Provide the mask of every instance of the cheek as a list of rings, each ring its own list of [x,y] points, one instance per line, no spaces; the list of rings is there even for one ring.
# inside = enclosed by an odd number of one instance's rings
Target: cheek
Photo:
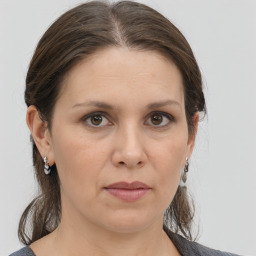
[[[155,149],[152,153],[154,169],[159,173],[157,173],[158,179],[158,185],[161,189],[162,196],[169,195],[167,197],[174,196],[180,181],[180,177],[186,155],[186,150],[187,142],[186,137],[182,136],[177,136],[173,138],[166,139],[163,143],[155,146]]]
[[[78,195],[82,196],[86,191],[87,195],[93,193],[99,185],[97,181],[100,175],[100,171],[105,162],[107,158],[106,154],[100,145],[91,140],[79,135],[79,133],[75,134],[74,132],[71,133],[67,130],[60,130],[61,132],[55,134],[53,147],[54,149],[55,162],[57,167],[60,179],[62,189],[67,192],[71,194],[75,197]]]
[[[83,128],[79,126],[78,128],[72,125],[69,126],[65,125],[61,126],[55,125],[55,131],[53,143],[54,154],[56,163],[63,169],[67,169],[66,166],[73,166],[70,171],[73,169],[88,169],[87,166],[89,166],[93,163],[98,163],[95,161],[95,157],[101,155],[101,151],[102,151],[100,143],[98,143],[85,133]]]

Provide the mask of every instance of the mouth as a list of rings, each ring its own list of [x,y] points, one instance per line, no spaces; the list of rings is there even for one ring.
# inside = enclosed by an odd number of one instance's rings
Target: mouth
[[[103,188],[109,193],[109,194],[121,200],[129,202],[137,201],[138,200],[148,193],[152,188],[146,184],[138,181],[136,181],[131,183],[125,182],[120,182],[114,183]]]

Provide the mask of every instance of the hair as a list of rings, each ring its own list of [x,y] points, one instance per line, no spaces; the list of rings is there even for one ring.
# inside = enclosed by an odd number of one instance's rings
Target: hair
[[[175,63],[182,75],[184,91],[185,110],[189,136],[195,132],[193,118],[196,112],[206,113],[204,94],[203,95],[201,73],[192,51],[187,41],[180,31],[166,18],[155,10],[143,4],[130,1],[121,1],[114,3],[99,1],[92,1],[80,5],[68,11],[61,16],[49,27],[40,40],[30,63],[26,78],[25,101],[28,106],[32,105],[36,106],[41,118],[47,125],[50,131],[55,104],[58,99],[65,75],[79,62],[101,49],[112,47],[124,47],[140,51],[155,51]],[[18,233],[19,239],[23,244],[28,245],[55,230],[61,221],[61,204],[60,183],[55,163],[51,168],[52,170],[49,176],[44,174],[44,163],[31,135],[33,163],[37,180],[39,184],[39,195],[27,207],[20,218]],[[186,239],[192,240],[191,226],[194,215],[194,207],[186,191],[186,187],[179,186],[174,198],[165,213],[163,230],[182,234]]]

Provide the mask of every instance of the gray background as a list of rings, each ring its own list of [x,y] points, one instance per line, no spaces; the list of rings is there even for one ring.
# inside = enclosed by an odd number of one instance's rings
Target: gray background
[[[157,9],[171,20],[184,34],[193,48],[204,78],[205,92],[208,108],[208,117],[201,123],[188,177],[190,190],[194,197],[197,209],[197,224],[199,228],[199,242],[214,248],[238,253],[244,255],[256,255],[256,181],[255,145],[256,141],[256,80],[255,76],[256,68],[256,1],[252,0],[148,0],[143,2]],[[73,0],[0,0],[0,137],[0,201],[1,205],[0,216],[0,255],[6,255],[22,247],[17,238],[17,228],[19,217],[26,206],[36,193],[36,187],[33,174],[29,133],[25,123],[26,108],[23,100],[24,82],[29,61],[39,39],[50,24],[63,12],[81,2]]]

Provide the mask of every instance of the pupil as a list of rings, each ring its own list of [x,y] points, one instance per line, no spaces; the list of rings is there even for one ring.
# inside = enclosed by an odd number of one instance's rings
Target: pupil
[[[102,117],[98,115],[94,116],[92,118],[92,123],[95,125],[99,125],[102,121]]]
[[[160,115],[154,115],[152,118],[152,123],[158,125],[162,122],[162,116]]]

